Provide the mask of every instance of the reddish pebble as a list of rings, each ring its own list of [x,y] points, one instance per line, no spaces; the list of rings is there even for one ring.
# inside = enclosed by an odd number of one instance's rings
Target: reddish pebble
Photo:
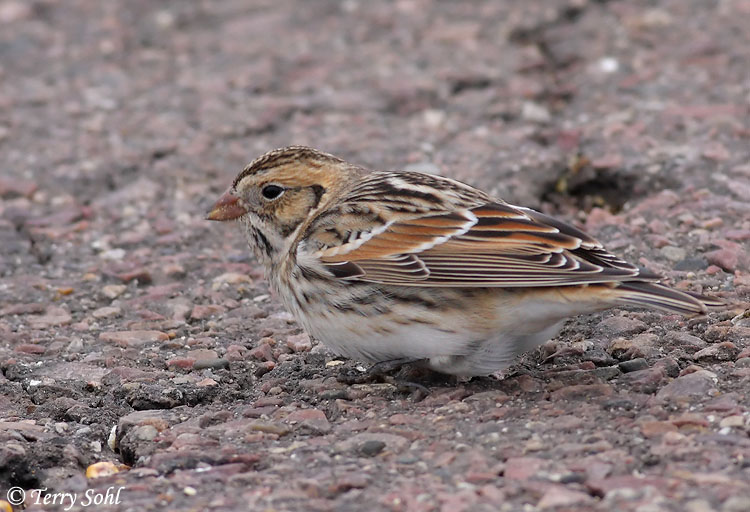
[[[245,359],[245,355],[246,349],[245,347],[240,345],[232,344],[227,347],[225,355],[225,358],[230,361],[240,361]]]
[[[644,322],[626,317],[622,316],[613,316],[602,321],[598,324],[597,329],[606,332],[616,335],[622,336],[633,335],[645,331],[648,327]]]
[[[750,229],[730,229],[725,232],[724,235],[727,239],[733,240],[742,241],[750,240]]]
[[[671,423],[678,427],[691,426],[708,427],[709,423],[706,418],[699,414],[693,413],[684,413],[677,417],[672,419]]]
[[[152,283],[152,277],[148,269],[142,268],[131,271],[117,274],[116,273],[116,277],[126,284],[132,281],[137,280],[139,285],[146,285]]]
[[[302,332],[301,334],[289,336],[286,340],[286,344],[288,348],[295,352],[303,352],[310,351],[312,347],[312,343],[308,334]]]
[[[196,349],[188,352],[187,357],[195,359],[197,361],[210,359],[214,359],[218,358],[218,354],[215,350],[205,349]]]
[[[562,388],[555,391],[550,394],[550,398],[553,400],[562,400],[585,401],[598,396],[611,396],[614,392],[613,388],[606,384],[593,384],[589,385],[575,385]]]
[[[705,254],[706,259],[711,263],[729,272],[733,272],[736,268],[739,260],[738,254],[728,249],[720,249],[718,250],[712,251]]]
[[[274,361],[275,359],[273,354],[273,350],[269,344],[263,343],[258,346],[254,348],[249,351],[249,356],[254,359],[262,361]]]
[[[169,359],[166,363],[167,367],[170,368],[175,367],[185,369],[191,369],[195,363],[195,359],[187,357],[174,357],[176,358]]]
[[[218,305],[195,305],[192,310],[190,316],[191,319],[201,320],[210,318],[211,317],[225,312],[227,310],[222,306]]]
[[[106,342],[112,342],[122,346],[140,346],[149,343],[165,341],[169,339],[168,335],[160,331],[138,330],[132,331],[111,331],[99,333],[99,339]]]
[[[287,423],[299,426],[297,427],[314,432],[312,433],[322,434],[327,433],[332,428],[324,412],[317,409],[305,409],[295,411],[289,414],[284,420]]]
[[[41,354],[45,352],[45,347],[35,344],[19,344],[14,349],[15,352],[31,354]]]
[[[645,421],[640,426],[641,434],[647,438],[659,437],[668,432],[676,432],[678,429],[676,425],[671,422],[665,421]]]
[[[593,499],[589,494],[567,488],[561,485],[557,485],[550,488],[546,491],[536,506],[541,509],[545,509],[561,507],[569,507],[578,504],[592,501]]]
[[[587,217],[585,227],[587,231],[596,231],[607,225],[618,225],[622,223],[617,217],[606,210],[602,208],[596,207],[592,209]]]
[[[4,199],[11,199],[17,197],[25,197],[30,198],[36,191],[38,187],[36,183],[34,182],[16,177],[15,179],[4,178],[0,178],[0,197]]]
[[[506,465],[504,473],[505,478],[516,480],[527,480],[538,473],[541,468],[545,466],[546,462],[543,459],[531,457],[518,457],[514,458],[511,458],[506,461]]]

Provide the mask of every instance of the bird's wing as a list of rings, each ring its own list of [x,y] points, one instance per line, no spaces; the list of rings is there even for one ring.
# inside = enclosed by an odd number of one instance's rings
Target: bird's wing
[[[575,227],[533,210],[514,206],[494,200],[475,189],[448,179],[421,175],[384,174],[352,192],[335,208],[323,213],[306,231],[301,249],[321,263],[337,278],[406,286],[503,287],[547,286],[630,281],[657,281],[659,276],[645,272],[607,252],[598,241]]]

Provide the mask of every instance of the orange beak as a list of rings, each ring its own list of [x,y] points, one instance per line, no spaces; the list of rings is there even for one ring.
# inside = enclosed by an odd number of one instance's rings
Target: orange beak
[[[231,189],[229,189],[219,198],[205,217],[207,220],[222,221],[234,220],[242,216],[247,213],[247,210],[241,205],[237,196],[232,193]]]

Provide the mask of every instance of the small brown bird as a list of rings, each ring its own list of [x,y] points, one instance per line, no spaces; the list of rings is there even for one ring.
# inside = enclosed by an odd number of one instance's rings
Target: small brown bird
[[[702,295],[674,290],[658,283],[660,276],[640,269],[607,252],[597,240],[573,226],[533,210],[510,205],[468,185],[443,177],[413,172],[370,171],[309,147],[294,146],[270,151],[247,166],[206,216],[209,220],[239,220],[271,284],[289,310],[310,335],[344,356],[367,362],[422,360],[435,371],[461,376],[487,375],[508,367],[517,355],[536,347],[556,335],[567,317],[619,306],[643,306],[686,315],[699,315],[723,303]]]

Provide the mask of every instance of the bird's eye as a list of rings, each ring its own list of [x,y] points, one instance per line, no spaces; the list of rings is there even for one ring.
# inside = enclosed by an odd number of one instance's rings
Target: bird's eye
[[[261,192],[264,198],[268,200],[272,200],[277,198],[281,196],[284,191],[283,187],[276,185],[271,184],[263,187]]]

